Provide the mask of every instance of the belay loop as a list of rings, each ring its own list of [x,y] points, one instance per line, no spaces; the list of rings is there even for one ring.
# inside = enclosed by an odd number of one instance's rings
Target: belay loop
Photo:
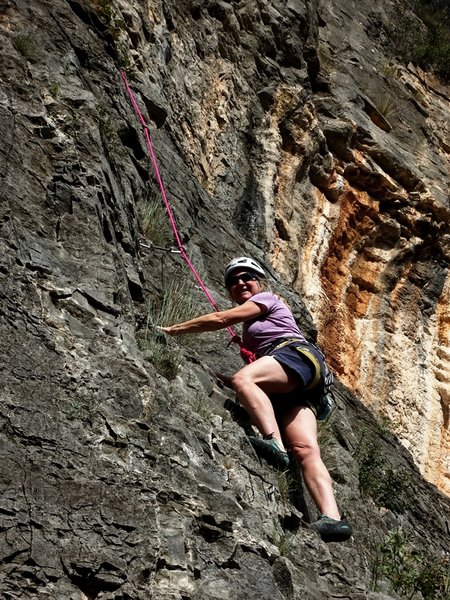
[[[256,357],[254,353],[247,349],[242,346],[240,349],[240,354],[243,360],[248,364],[253,363],[256,359]]]
[[[252,352],[244,347],[241,337],[239,335],[235,334],[231,339],[228,346],[232,343],[237,343],[240,348],[240,355],[246,364],[250,364],[256,360],[256,355]]]

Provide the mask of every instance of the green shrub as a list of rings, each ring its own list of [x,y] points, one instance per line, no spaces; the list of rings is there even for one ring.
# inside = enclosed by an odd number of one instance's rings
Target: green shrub
[[[148,309],[148,324],[153,327],[173,325],[196,317],[202,310],[200,293],[189,273],[182,272],[177,278],[172,280],[164,289],[160,297],[154,303],[150,302]],[[190,336],[183,335],[177,338],[178,340],[189,339]]]
[[[373,564],[372,581],[372,588],[377,591],[379,579],[383,576],[390,580],[394,590],[405,597],[411,598],[415,593],[419,592],[424,600],[450,600],[450,557],[445,557],[426,555],[417,549],[411,536],[400,527],[389,533],[376,550],[376,559]]]
[[[406,62],[410,61],[425,69],[432,69],[445,81],[450,81],[450,9],[448,4],[437,0],[411,0],[404,6],[410,10],[396,11],[390,23],[388,33],[393,52]]]
[[[420,591],[425,600],[450,600],[450,557],[428,557],[422,559],[416,584],[416,588]]]
[[[30,36],[20,34],[15,36],[13,40],[13,44],[16,50],[23,56],[27,59],[30,60],[36,57],[36,53],[37,51],[36,46],[33,40]]]
[[[395,99],[388,93],[384,93],[377,96],[373,101],[374,106],[383,117],[389,121],[389,119],[392,119],[398,115],[400,111],[399,107]]]
[[[114,153],[118,159],[123,159],[128,157],[128,152],[121,141],[117,131],[115,122],[101,104],[98,108],[98,120],[99,130],[105,147],[110,153]]]
[[[133,76],[134,69],[133,62],[130,58],[126,32],[127,28],[119,10],[111,0],[90,0],[92,8],[100,20],[104,24],[105,29],[103,33],[105,37],[115,50],[119,65],[129,71],[129,75]]]
[[[178,373],[182,358],[181,353],[173,347],[169,347],[152,337],[146,339],[146,346],[151,355],[151,359],[156,371],[165,377],[167,380],[174,380]]]
[[[294,546],[295,540],[295,534],[281,530],[281,533],[279,526],[274,524],[273,530],[270,536],[271,543],[277,547],[279,551],[281,556],[285,556],[289,555],[292,551]]]
[[[181,273],[180,277],[172,281],[154,301],[148,303],[147,310],[147,322],[145,330],[141,337],[143,349],[149,351],[150,357],[157,371],[168,379],[175,379],[182,359],[182,354],[177,343],[188,344],[193,337],[189,335],[179,336],[176,342],[160,332],[156,327],[172,325],[188,320],[196,316],[201,312],[201,304],[198,290],[187,274]]]
[[[51,95],[55,98],[57,98],[60,92],[61,87],[59,83],[56,82],[51,85],[50,90],[49,90]]]
[[[287,469],[286,471],[277,472],[277,479],[278,487],[281,499],[285,503],[289,503],[291,498],[291,494],[294,489],[296,485],[294,478],[290,472]]]
[[[138,202],[136,207],[141,230],[144,236],[158,246],[165,247],[169,245],[173,239],[173,235],[162,200],[158,194],[152,193],[149,198]]]
[[[108,23],[112,20],[114,13],[114,8],[111,0],[91,0],[91,4],[98,16],[104,18]]]
[[[355,456],[359,466],[359,485],[362,495],[371,496],[376,504],[398,513],[404,512],[408,504],[410,478],[410,474],[406,469],[398,468],[394,468],[384,457],[379,447],[373,439],[367,439],[367,432],[364,431]]]

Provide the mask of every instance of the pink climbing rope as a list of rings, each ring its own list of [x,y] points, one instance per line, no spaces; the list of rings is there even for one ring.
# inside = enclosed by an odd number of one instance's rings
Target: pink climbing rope
[[[162,179],[151,139],[149,129],[130,86],[124,70],[121,70],[121,77],[125,86],[128,95],[144,130],[147,146],[152,162],[157,180],[164,203],[165,207],[176,242],[182,256],[211,305],[216,312],[220,310],[213,298],[201,279],[197,271],[191,261],[182,243],[173,213],[166,192]],[[241,356],[247,362],[252,362],[255,360],[254,355],[243,347],[242,341],[229,325],[227,329],[232,338],[231,341],[238,343],[241,349]]]

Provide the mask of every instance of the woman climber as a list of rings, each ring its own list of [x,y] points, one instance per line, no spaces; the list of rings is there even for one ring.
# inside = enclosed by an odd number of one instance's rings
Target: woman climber
[[[255,354],[256,359],[239,370],[231,378],[231,386],[263,438],[254,437],[250,438],[255,448],[280,468],[288,468],[289,458],[285,443],[300,465],[305,483],[321,515],[313,525],[324,541],[344,541],[350,539],[352,532],[351,526],[341,517],[333,492],[331,478],[321,458],[317,437],[316,408],[314,402],[314,390],[308,390],[316,387],[318,371],[323,367],[322,356],[315,346],[309,345],[297,325],[291,312],[284,302],[267,289],[266,276],[262,267],[252,258],[240,257],[232,260],[225,269],[225,285],[236,306],[230,309],[206,314],[179,324],[160,328],[165,334],[174,335],[208,332],[243,323],[243,345]]]

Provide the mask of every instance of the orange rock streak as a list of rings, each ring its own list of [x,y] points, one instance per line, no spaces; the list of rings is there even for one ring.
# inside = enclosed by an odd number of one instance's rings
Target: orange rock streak
[[[357,390],[360,377],[360,341],[356,334],[354,323],[355,316],[363,316],[366,312],[368,304],[372,296],[371,291],[379,274],[377,263],[369,263],[364,253],[365,240],[372,230],[378,214],[377,204],[366,193],[348,189],[341,197],[340,216],[333,235],[329,242],[329,251],[321,270],[322,285],[328,299],[329,313],[321,328],[320,340],[333,367],[351,388]]]

